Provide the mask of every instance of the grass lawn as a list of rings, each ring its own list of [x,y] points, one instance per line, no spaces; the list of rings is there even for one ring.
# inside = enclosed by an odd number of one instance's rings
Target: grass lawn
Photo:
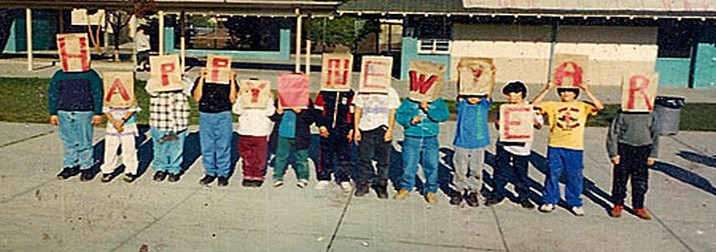
[[[12,78],[0,77],[0,121],[38,123],[44,123],[48,122],[47,103],[47,91],[49,79],[33,78]],[[680,129],[694,131],[716,131],[716,117],[710,116],[716,113],[716,104],[703,104],[695,103],[686,105],[681,111]],[[149,96],[144,89],[146,82],[137,80],[135,89],[139,104],[143,110],[139,113],[139,124],[148,124],[149,116]],[[596,126],[605,127],[609,125],[620,105],[609,105],[596,116],[588,118],[588,126]],[[198,125],[198,110],[196,102],[190,99],[192,111],[190,118],[190,124]],[[490,122],[494,120],[501,104],[495,101],[490,109]],[[450,119],[454,120],[456,113],[456,107],[454,101],[446,101],[451,114]]]

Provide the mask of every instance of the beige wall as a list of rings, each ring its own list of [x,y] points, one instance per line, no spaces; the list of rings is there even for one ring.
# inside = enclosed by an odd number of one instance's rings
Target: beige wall
[[[460,57],[470,56],[494,58],[497,69],[497,84],[516,79],[520,79],[528,83],[544,83],[548,77],[549,70],[551,26],[511,25],[491,25],[455,24],[453,32],[453,41],[451,55],[451,78],[457,78],[456,67]],[[653,71],[658,49],[656,43],[657,27],[577,26],[559,26],[555,53],[582,54],[589,55],[590,61],[586,78],[592,85],[620,85],[622,75],[632,72]]]

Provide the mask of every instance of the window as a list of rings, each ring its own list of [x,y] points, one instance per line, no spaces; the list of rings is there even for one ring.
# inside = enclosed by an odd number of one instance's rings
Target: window
[[[189,15],[187,21],[187,48],[192,49],[235,50],[260,51],[278,51],[280,46],[279,23],[279,19],[251,17],[238,17],[216,16],[210,17],[195,15]]]
[[[658,57],[673,58],[689,58],[691,55],[692,46],[694,42],[694,30],[680,22],[673,26],[666,26],[666,25],[659,27],[659,32],[657,41],[658,47]]]
[[[420,39],[418,45],[418,54],[450,54],[450,39]]]

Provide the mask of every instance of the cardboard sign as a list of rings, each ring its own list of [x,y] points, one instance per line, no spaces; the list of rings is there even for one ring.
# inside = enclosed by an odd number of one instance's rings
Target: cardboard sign
[[[533,129],[534,117],[532,105],[524,105],[504,104],[500,106],[500,121],[499,135],[500,141],[507,142],[531,142],[533,137]]]
[[[184,88],[181,78],[181,73],[182,73],[178,55],[166,55],[162,56],[154,56],[150,57],[151,75],[152,79],[156,80],[152,90],[156,92],[159,91],[165,91],[180,90]]]
[[[350,54],[324,53],[322,57],[321,89],[325,91],[348,91],[351,87],[351,79],[353,60],[353,56]]]
[[[423,101],[431,102],[440,97],[444,80],[446,69],[446,65],[427,61],[417,60],[411,62],[409,73],[410,81],[409,86],[410,90],[409,99],[420,102]]]
[[[83,33],[79,33],[75,34],[58,34],[56,37],[58,52],[62,68],[64,72],[85,72],[90,70],[90,60],[91,56],[87,34]]]
[[[228,56],[209,55],[207,58],[206,68],[207,70],[207,76],[205,81],[209,83],[222,84],[229,84],[231,76],[231,69],[232,57]]]
[[[134,72],[105,72],[103,74],[104,96],[103,103],[105,107],[118,108],[129,108],[137,105],[134,89]]]
[[[392,71],[393,58],[384,56],[364,56],[362,59],[361,70],[359,84],[359,91],[362,93],[387,93],[392,81],[391,73]]]
[[[650,73],[642,74],[635,74],[625,75],[622,82],[622,91],[621,108],[623,111],[644,112],[653,111],[654,103],[657,94],[659,74],[654,72]]]
[[[270,86],[271,88],[270,81],[264,80],[253,80],[240,80],[240,104],[242,108],[257,108],[261,109],[266,108],[266,105],[271,96]]]
[[[279,104],[283,109],[298,108],[307,108],[309,103],[309,81],[307,76],[302,73],[287,73],[279,76],[278,81],[278,86]]]
[[[494,88],[495,80],[494,72],[492,70],[494,67],[492,58],[482,58],[462,57],[458,65],[458,80],[457,82],[459,95],[486,95],[491,94]]]
[[[589,59],[587,55],[555,54],[555,62],[553,76],[553,82],[557,88],[578,88],[585,80]]]

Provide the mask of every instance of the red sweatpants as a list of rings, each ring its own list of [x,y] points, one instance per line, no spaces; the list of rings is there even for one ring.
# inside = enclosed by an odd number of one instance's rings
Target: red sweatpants
[[[242,159],[243,180],[247,180],[264,181],[264,170],[266,166],[267,144],[267,136],[257,136],[239,135],[239,154]]]

